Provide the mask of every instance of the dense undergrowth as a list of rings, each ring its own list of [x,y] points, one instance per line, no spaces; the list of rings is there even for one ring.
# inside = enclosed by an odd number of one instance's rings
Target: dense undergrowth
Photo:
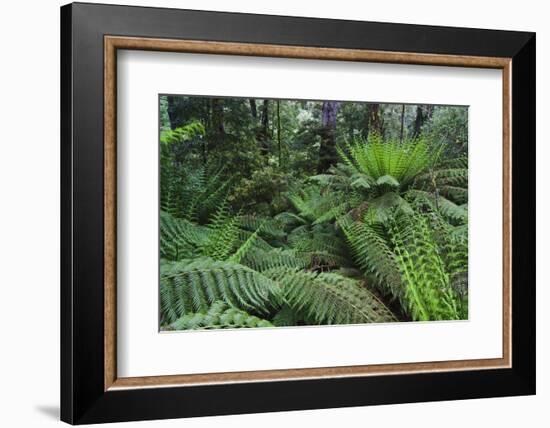
[[[174,144],[193,140],[189,137],[203,131],[195,125],[163,132],[161,142],[160,285],[161,327],[166,330],[287,326],[407,321],[454,320],[467,318],[468,220],[468,187],[467,158],[444,156],[442,145],[423,137],[400,140],[383,138],[372,132],[367,139],[359,137],[337,145],[338,160],[323,173],[294,178],[277,189],[277,201],[261,212],[235,198],[236,181],[231,174],[232,165],[216,166],[215,162],[180,159]]]

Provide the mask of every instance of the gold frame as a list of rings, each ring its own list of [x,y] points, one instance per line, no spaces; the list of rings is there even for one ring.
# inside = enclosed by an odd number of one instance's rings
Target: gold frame
[[[505,368],[511,367],[511,213],[511,180],[512,176],[511,151],[511,58],[488,57],[390,52],[362,50],[203,41],[179,40],[110,36],[104,36],[104,390],[133,388],[175,386],[187,386],[206,384],[347,377],[412,373]],[[503,358],[392,364],[274,370],[119,378],[116,373],[116,164],[116,53],[119,49],[273,57],[408,64],[452,66],[501,69],[503,74],[503,323]]]

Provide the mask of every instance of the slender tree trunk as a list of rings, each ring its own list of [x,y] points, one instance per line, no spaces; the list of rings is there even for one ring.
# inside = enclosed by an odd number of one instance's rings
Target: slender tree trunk
[[[417,138],[420,134],[423,126],[425,117],[423,111],[422,106],[418,105],[416,109],[416,115],[414,123],[413,131],[412,136],[413,138]]]
[[[224,118],[223,109],[223,100],[218,98],[212,98],[211,101],[211,130],[213,138],[213,141],[216,146],[222,144],[225,139]]]
[[[365,104],[364,118],[363,127],[361,133],[362,137],[366,140],[368,137],[369,132],[370,128],[370,106],[369,104]],[[352,135],[351,131],[349,135]]]
[[[333,164],[337,162],[336,141],[336,120],[338,111],[341,103],[339,102],[325,101],[322,106],[322,120],[320,133],[321,135],[321,142],[319,150],[319,161],[317,170],[320,174],[325,171]]]
[[[277,134],[278,146],[278,150],[279,168],[283,167],[282,166],[281,137],[281,128],[280,107],[280,100],[277,100],[277,105],[276,103],[277,109]]]
[[[405,106],[404,104],[402,105],[401,116],[400,135],[400,140],[401,144],[403,142],[404,132],[404,120]]]
[[[170,128],[173,130],[177,128],[179,126],[177,118],[177,103],[176,98],[172,96],[168,96],[167,99],[167,111],[169,119],[170,124]]]
[[[369,104],[368,115],[368,131],[375,133],[382,136],[382,123],[380,117],[380,104]]]
[[[249,102],[250,106],[251,114],[255,122],[257,118],[257,108],[255,99],[251,98],[250,97]]]
[[[263,155],[267,157],[269,153],[269,147],[268,143],[269,135],[269,100],[265,99],[262,103],[261,109],[260,120],[260,125],[257,139],[260,144],[260,149]]]
[[[204,98],[202,104],[203,110],[202,114],[203,118],[203,122],[204,128],[207,133],[210,128],[212,115],[211,112],[211,103],[208,98]],[[208,159],[208,138],[202,138],[202,152],[203,164],[207,165],[206,164]]]

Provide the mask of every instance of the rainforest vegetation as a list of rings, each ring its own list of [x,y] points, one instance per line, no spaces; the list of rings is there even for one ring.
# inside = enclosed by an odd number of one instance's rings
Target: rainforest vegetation
[[[345,102],[170,96],[160,97],[160,329],[171,330],[318,325],[468,319],[468,131],[466,107]]]

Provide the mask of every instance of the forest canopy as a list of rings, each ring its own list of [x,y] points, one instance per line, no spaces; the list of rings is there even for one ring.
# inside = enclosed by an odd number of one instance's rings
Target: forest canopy
[[[168,330],[316,325],[406,321],[455,320],[468,318],[468,168],[468,112],[467,107],[346,102],[160,95],[160,258],[161,329]]]

